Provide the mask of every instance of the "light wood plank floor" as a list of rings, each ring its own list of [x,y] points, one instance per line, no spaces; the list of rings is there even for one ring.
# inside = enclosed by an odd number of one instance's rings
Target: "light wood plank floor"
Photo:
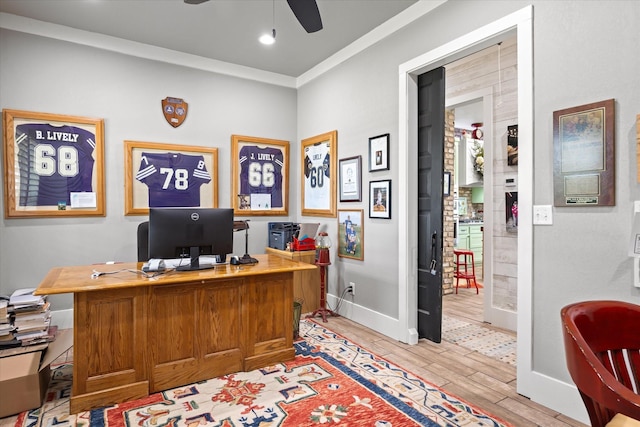
[[[366,327],[343,317],[329,317],[326,326],[363,347],[410,371],[424,379],[461,398],[518,427],[536,426],[551,427],[587,427],[586,425],[533,402],[516,393],[516,367],[445,341],[439,344],[422,339],[417,345],[411,346],[389,338]],[[482,293],[476,296],[475,289],[460,289],[458,295],[445,295],[443,305],[443,313],[448,316],[457,317],[469,323],[482,323]]]

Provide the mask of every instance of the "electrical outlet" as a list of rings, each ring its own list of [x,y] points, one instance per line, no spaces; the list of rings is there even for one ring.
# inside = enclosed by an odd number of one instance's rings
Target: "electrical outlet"
[[[355,283],[353,282],[349,282],[349,286],[351,289],[351,294],[354,295],[355,295]]]

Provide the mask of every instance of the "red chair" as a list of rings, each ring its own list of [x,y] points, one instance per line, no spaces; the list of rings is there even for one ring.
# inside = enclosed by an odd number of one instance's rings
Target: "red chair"
[[[474,255],[472,251],[467,250],[455,249],[454,252],[455,259],[454,264],[455,268],[454,273],[454,277],[456,280],[456,295],[458,291],[459,280],[462,279],[466,280],[468,289],[472,280],[475,286],[477,295],[479,292],[479,288],[476,279],[475,272]]]
[[[586,301],[568,305],[561,310],[565,351],[568,370],[582,397],[593,427],[601,427],[607,425],[617,413],[640,421],[640,352],[640,306],[622,301]]]

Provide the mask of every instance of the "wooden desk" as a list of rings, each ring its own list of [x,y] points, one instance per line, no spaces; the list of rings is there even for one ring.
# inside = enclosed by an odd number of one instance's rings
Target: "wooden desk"
[[[302,313],[308,313],[312,312],[318,308],[320,303],[320,276],[318,266],[313,270],[306,270],[294,272],[293,285],[294,298],[297,300],[302,300]],[[275,255],[283,258],[315,265],[315,250],[307,251],[286,251],[268,247],[265,250],[267,254]]]
[[[73,413],[144,397],[152,393],[238,371],[247,371],[294,358],[293,337],[293,272],[316,269],[313,265],[300,263],[269,255],[255,255],[260,264],[252,266],[221,266],[214,269],[191,272],[173,272],[149,279],[128,270],[91,279],[93,270],[104,272],[142,268],[140,263],[53,268],[36,290],[37,295],[74,293],[74,349],[73,382],[69,412]]]

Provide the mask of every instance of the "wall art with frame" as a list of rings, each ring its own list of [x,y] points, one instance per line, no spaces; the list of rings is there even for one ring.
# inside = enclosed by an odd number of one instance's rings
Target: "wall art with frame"
[[[376,218],[391,219],[391,180],[381,180],[377,181],[370,181],[369,186],[369,218]]]
[[[337,150],[337,132],[336,130],[302,140],[301,147],[301,189],[302,215],[309,216],[336,217],[336,190],[337,164],[336,160]]]
[[[339,160],[340,184],[339,188],[340,202],[361,201],[362,199],[361,193],[362,181],[362,156],[355,156]]]
[[[444,171],[443,176],[443,196],[450,196],[451,194],[451,172],[449,171]]]
[[[175,207],[189,207],[218,208],[218,148],[190,146],[162,143],[131,141],[125,141],[125,215],[147,215],[150,208]]]
[[[389,135],[388,133],[369,138],[369,171],[371,172],[376,171],[389,170]]]
[[[615,99],[603,101],[556,111],[553,114],[554,144],[554,205],[562,207],[575,206],[615,206]]]
[[[105,216],[104,155],[104,119],[5,109],[3,113],[4,164],[5,188],[5,218],[36,217],[60,217]]]
[[[289,159],[289,141],[237,135],[232,135],[231,139],[232,149],[231,159],[232,163],[232,204],[235,214],[245,216],[265,216],[288,215]]]
[[[364,260],[364,209],[344,210],[340,209],[338,212],[338,257],[349,258],[359,260]]]

